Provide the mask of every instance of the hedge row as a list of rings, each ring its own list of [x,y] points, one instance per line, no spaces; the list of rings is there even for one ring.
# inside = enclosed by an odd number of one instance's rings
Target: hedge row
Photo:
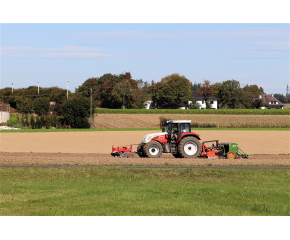
[[[290,128],[290,123],[191,123],[191,127],[194,128]]]
[[[95,109],[95,113],[100,114],[208,114],[229,115],[290,115],[290,109]]]

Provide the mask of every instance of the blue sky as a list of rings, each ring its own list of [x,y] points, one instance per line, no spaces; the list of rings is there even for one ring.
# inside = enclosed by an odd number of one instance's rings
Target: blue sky
[[[204,79],[209,80],[213,83],[234,79],[239,81],[242,86],[249,84],[256,84],[263,87],[266,93],[285,93],[286,86],[289,82],[289,24],[244,23],[135,23],[114,24],[104,23],[55,23],[51,24],[47,23],[1,23],[1,88],[10,87],[12,82],[15,89],[36,85],[38,80],[41,87],[57,86],[63,88],[67,88],[67,80],[69,80],[69,88],[72,92],[87,79],[91,77],[99,77],[106,73],[119,74],[129,71],[134,79],[141,79],[150,83],[152,79],[156,82],[167,75],[178,73],[185,76],[192,82],[201,83]]]

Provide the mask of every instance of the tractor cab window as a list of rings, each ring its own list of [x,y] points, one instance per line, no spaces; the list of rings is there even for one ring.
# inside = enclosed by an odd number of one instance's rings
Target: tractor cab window
[[[167,133],[170,133],[172,130],[172,125],[170,124],[168,124],[166,130]]]
[[[172,123],[172,132],[174,133],[178,133],[179,132],[178,129],[178,124],[174,123],[173,125]]]
[[[190,132],[191,131],[190,128],[190,124],[188,123],[183,123],[181,124],[180,125],[180,133],[185,132]]]

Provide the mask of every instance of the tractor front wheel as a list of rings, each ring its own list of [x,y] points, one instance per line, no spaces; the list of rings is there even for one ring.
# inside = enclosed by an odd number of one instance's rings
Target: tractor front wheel
[[[185,158],[195,158],[200,156],[201,152],[201,145],[199,141],[194,137],[184,137],[180,142],[178,146],[178,150],[180,157]]]
[[[149,158],[159,158],[162,154],[162,146],[159,142],[155,141],[151,141],[147,143],[144,147],[144,151],[145,155]]]

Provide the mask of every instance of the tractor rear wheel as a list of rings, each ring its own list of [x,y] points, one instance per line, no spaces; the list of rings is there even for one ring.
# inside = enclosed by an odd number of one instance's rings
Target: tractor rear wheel
[[[155,141],[151,141],[147,143],[146,144],[144,147],[144,151],[145,155],[149,158],[159,158],[162,154],[162,146],[159,142]]]
[[[228,153],[227,151],[227,158],[230,159],[234,159],[236,157],[234,152],[233,151],[229,151]]]
[[[184,137],[180,142],[178,146],[178,150],[180,157],[185,158],[195,158],[200,156],[201,152],[201,145],[199,141],[194,137]]]

